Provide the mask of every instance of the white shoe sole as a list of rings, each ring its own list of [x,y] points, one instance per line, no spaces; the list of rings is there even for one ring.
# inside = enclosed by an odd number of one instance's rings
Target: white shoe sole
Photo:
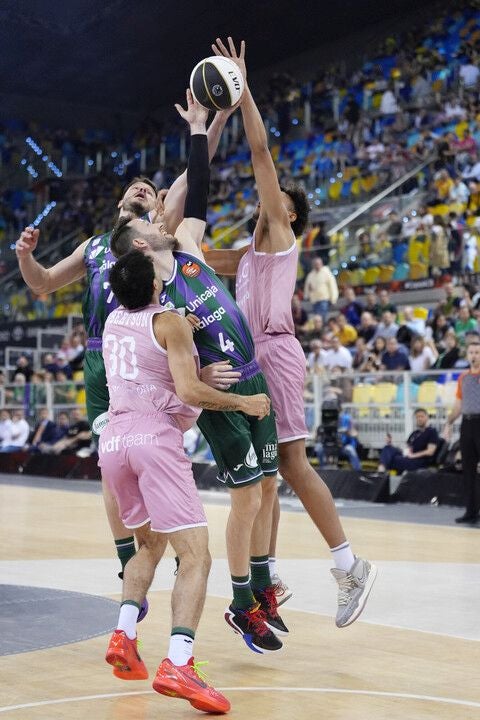
[[[371,563],[369,576],[366,584],[365,589],[361,596],[359,600],[359,604],[346,623],[340,625],[336,624],[338,628],[343,628],[348,626],[352,624],[361,614],[365,606],[372,588],[377,576],[378,571],[377,567]]]

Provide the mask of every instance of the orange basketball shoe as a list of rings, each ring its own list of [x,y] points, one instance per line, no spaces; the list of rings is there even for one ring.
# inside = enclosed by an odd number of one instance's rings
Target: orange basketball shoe
[[[153,689],[159,693],[171,697],[187,699],[193,707],[204,712],[224,714],[230,710],[230,702],[220,693],[205,682],[205,676],[199,668],[203,663],[195,663],[191,657],[186,665],[175,666],[168,658],[163,660],[158,669],[153,684]]]
[[[115,676],[121,679],[128,680],[143,680],[148,678],[148,671],[137,650],[137,639],[132,640],[127,637],[124,631],[120,630],[115,630],[111,638],[105,659],[107,663],[113,666]]]

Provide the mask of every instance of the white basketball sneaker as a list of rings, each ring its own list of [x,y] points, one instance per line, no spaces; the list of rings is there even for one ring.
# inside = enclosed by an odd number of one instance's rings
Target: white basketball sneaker
[[[334,568],[330,571],[339,585],[338,596],[338,608],[336,616],[336,626],[340,628],[345,627],[353,623],[359,616],[363,610],[377,575],[377,567],[368,561],[358,557],[348,572]]]
[[[275,589],[275,594],[277,602],[277,606],[280,606],[290,599],[292,597],[293,593],[288,587],[281,579],[276,572],[275,574],[271,576],[271,582]]]

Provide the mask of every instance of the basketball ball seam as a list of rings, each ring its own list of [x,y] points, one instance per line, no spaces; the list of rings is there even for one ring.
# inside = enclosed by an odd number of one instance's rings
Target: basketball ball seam
[[[203,62],[202,67],[202,75],[204,87],[210,101],[220,112],[223,108],[216,103],[210,93],[208,85],[206,79],[205,75],[207,62]],[[216,66],[215,68],[225,82],[225,80],[220,72]]]

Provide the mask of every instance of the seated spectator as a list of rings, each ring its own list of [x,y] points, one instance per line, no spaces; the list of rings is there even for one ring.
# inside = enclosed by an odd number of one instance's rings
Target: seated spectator
[[[55,425],[55,430],[53,442],[44,442],[40,443],[39,448],[41,453],[51,454],[53,445],[67,436],[70,427],[70,423],[69,416],[67,412],[59,412],[57,418]]]
[[[373,343],[371,355],[373,365],[376,369],[380,369],[382,361],[382,357],[386,350],[386,340],[383,336],[379,336],[375,338]]]
[[[386,351],[383,353],[381,363],[381,369],[389,371],[406,370],[410,370],[410,364],[407,356],[399,347],[396,337],[389,337],[386,341]]]
[[[312,340],[310,344],[310,351],[307,357],[307,372],[311,374],[321,374],[325,371],[324,360],[326,353],[322,348],[322,344],[320,340]]]
[[[358,446],[357,433],[353,425],[351,416],[345,412],[341,412],[339,418],[339,423],[338,430],[340,445],[338,458],[347,460],[350,464],[353,470],[358,471],[362,469],[361,463],[357,451]],[[321,441],[322,425],[317,430],[317,440],[315,444],[315,450],[320,466],[325,465],[325,453],[323,445]]]
[[[353,346],[357,338],[357,331],[352,325],[348,324],[345,315],[341,314],[336,317],[337,330],[334,330],[334,332],[340,340],[341,344],[346,347],[349,347]]]
[[[454,184],[450,191],[449,200],[454,203],[457,203],[462,205],[467,204],[469,199],[470,193],[468,186],[463,180],[460,176],[454,177]]]
[[[459,310],[458,317],[454,327],[457,338],[461,345],[465,345],[465,336],[468,331],[473,330],[477,330],[477,322],[471,315],[470,309],[466,306],[462,306]]]
[[[73,333],[71,337],[70,344],[70,348],[67,353],[68,363],[72,371],[75,372],[83,369],[83,361],[85,352],[85,348],[82,342],[81,334]]]
[[[7,446],[10,444],[11,430],[12,426],[11,413],[6,409],[2,409],[0,412],[0,448],[4,445]]]
[[[429,417],[426,410],[420,408],[415,411],[416,428],[407,439],[406,446],[403,451],[399,448],[392,445],[392,436],[387,433],[387,443],[380,453],[380,462],[377,471],[394,470],[401,472],[425,468],[433,464],[435,455],[440,439],[436,430],[429,425]]]
[[[0,452],[4,453],[15,452],[23,449],[27,442],[30,434],[30,428],[27,421],[25,419],[23,410],[13,410],[10,431],[10,437],[3,442],[0,448]]]
[[[377,323],[374,318],[371,312],[367,311],[363,311],[361,315],[361,319],[360,324],[357,330],[358,337],[363,339],[368,345],[375,335],[377,327]]]
[[[432,325],[432,337],[437,346],[441,348],[445,347],[444,343],[444,339],[448,331],[453,329],[450,321],[443,313],[439,313],[434,319]]]
[[[430,275],[437,276],[445,273],[448,269],[450,265],[450,259],[448,245],[448,239],[443,220],[441,216],[436,215],[434,219],[434,224],[432,228],[429,256]]]
[[[53,387],[53,401],[55,405],[70,405],[75,403],[76,395],[76,387],[74,382],[68,380],[67,375],[62,371],[56,373],[55,380]]]
[[[15,405],[23,405],[25,401],[25,396],[26,378],[23,373],[16,373],[13,380],[13,385],[7,386],[5,390],[5,398],[8,404]]]
[[[414,372],[420,373],[428,370],[433,367],[438,357],[438,352],[432,340],[426,341],[424,337],[420,336],[415,336],[412,341],[409,357],[410,369]]]
[[[48,408],[42,408],[39,412],[39,417],[38,422],[33,431],[29,445],[30,452],[38,452],[40,451],[39,447],[41,443],[51,445],[58,439],[57,424],[50,419]]]
[[[343,370],[349,370],[352,366],[352,356],[348,349],[342,346],[338,337],[339,336],[334,335],[331,342],[332,346],[330,349],[326,351],[324,359],[324,365],[328,370],[332,370],[336,368]]]
[[[389,311],[393,316],[393,318],[395,321],[397,313],[397,309],[396,305],[391,302],[390,296],[388,290],[382,289],[379,293],[378,313],[378,317],[382,317],[385,311]]]
[[[312,315],[308,320],[304,327],[302,339],[302,345],[304,349],[308,349],[309,345],[312,340],[320,339],[324,331],[324,323],[323,319],[321,315]]]
[[[458,341],[454,331],[451,327],[445,334],[444,341],[444,349],[438,358],[435,365],[435,369],[451,369],[456,367],[461,355]]]
[[[30,380],[33,370],[30,364],[30,360],[24,355],[22,355],[18,358],[15,369],[13,371],[12,376],[13,380],[18,373],[25,376],[25,382],[30,382]]]
[[[378,323],[373,340],[375,340],[378,337],[383,337],[386,341],[390,338],[396,338],[399,328],[398,324],[394,323],[394,316],[392,312],[388,310],[385,310],[382,315],[382,322]]]
[[[363,305],[356,300],[355,292],[353,288],[349,287],[346,287],[344,293],[346,303],[342,308],[341,312],[345,315],[347,322],[356,329],[360,325],[361,317],[363,310]]]
[[[84,448],[89,448],[91,443],[92,434],[88,422],[83,416],[82,412],[79,408],[75,408],[70,415],[70,424],[67,432],[65,436],[53,444],[49,450],[47,446],[42,445],[42,452],[50,452],[54,454],[70,454],[75,453]]]
[[[53,353],[46,353],[43,358],[42,363],[42,368],[48,372],[52,373],[54,375],[63,369],[64,365],[60,365],[55,359]]]
[[[381,313],[376,293],[372,290],[367,290],[365,296],[365,310],[371,313],[372,317],[378,320],[381,316]]]
[[[450,317],[454,311],[458,306],[458,300],[453,283],[447,282],[443,287],[445,294],[445,299],[438,304],[436,312],[443,313],[446,317]]]
[[[369,360],[371,356],[371,352],[367,347],[366,343],[363,337],[359,336],[356,341],[355,346],[355,351],[353,355],[353,361],[352,368],[362,373],[362,368],[366,365]]]

